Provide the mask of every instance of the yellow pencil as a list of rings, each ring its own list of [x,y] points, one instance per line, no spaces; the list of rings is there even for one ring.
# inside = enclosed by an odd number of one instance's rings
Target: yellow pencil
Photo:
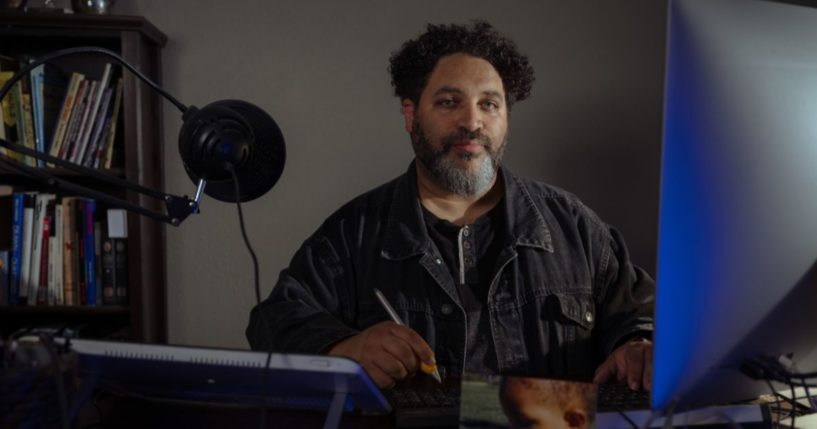
[[[399,317],[386,298],[378,288],[374,288],[374,293],[385,310],[394,323],[402,326],[406,326]],[[440,383],[442,382],[436,364],[429,365],[422,361],[420,363],[420,370],[425,373],[431,376]]]

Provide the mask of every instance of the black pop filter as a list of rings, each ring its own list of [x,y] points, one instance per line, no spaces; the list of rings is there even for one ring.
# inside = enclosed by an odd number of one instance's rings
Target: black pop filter
[[[285,162],[285,143],[280,128],[268,114],[253,104],[239,100],[221,100],[209,104],[200,109],[190,106],[183,116],[183,123],[179,136],[179,149],[185,170],[195,184],[202,178],[207,181],[204,193],[220,201],[235,202],[236,198],[232,176],[227,167],[228,163],[234,167],[239,183],[240,190],[239,201],[249,201],[259,197],[271,189],[281,176]]]

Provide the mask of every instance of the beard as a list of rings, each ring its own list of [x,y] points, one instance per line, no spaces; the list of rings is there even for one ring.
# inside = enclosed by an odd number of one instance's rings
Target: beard
[[[417,117],[415,116],[411,133],[412,145],[417,159],[430,174],[433,181],[439,186],[452,193],[463,196],[475,196],[486,192],[493,182],[503,155],[507,140],[503,136],[503,141],[495,146],[491,138],[479,132],[472,132],[462,129],[441,139],[441,144],[439,149],[433,147]],[[464,140],[477,140],[484,148],[484,154],[459,153],[455,154],[460,160],[469,161],[475,158],[481,157],[475,170],[460,165],[449,155],[455,144]]]

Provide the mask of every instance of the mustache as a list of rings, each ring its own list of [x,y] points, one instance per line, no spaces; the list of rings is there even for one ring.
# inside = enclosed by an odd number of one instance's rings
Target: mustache
[[[442,138],[441,142],[443,150],[447,152],[455,145],[465,140],[476,140],[483,146],[490,149],[492,145],[492,140],[487,136],[478,131],[469,131],[465,129],[461,129],[456,132]]]

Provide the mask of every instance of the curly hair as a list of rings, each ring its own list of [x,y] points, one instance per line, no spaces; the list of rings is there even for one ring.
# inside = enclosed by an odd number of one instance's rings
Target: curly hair
[[[529,95],[534,78],[534,71],[526,56],[522,55],[513,41],[497,32],[492,25],[484,21],[474,21],[470,27],[456,24],[444,25],[427,24],[426,32],[415,39],[405,42],[397,52],[392,53],[389,62],[389,69],[392,79],[395,95],[401,99],[409,99],[417,103],[429,76],[440,58],[450,54],[463,53],[486,60],[495,68],[502,80],[509,108],[516,102],[526,99]]]

